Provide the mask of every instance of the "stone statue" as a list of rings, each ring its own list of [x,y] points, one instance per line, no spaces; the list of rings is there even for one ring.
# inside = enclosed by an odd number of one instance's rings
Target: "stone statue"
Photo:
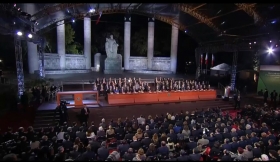
[[[115,58],[117,57],[117,53],[118,47],[119,46],[116,42],[116,41],[113,37],[113,35],[110,35],[110,38],[106,38],[105,49],[106,50],[107,58]]]

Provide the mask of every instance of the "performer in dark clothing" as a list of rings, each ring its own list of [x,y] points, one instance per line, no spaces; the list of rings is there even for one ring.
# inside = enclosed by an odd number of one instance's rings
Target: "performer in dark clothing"
[[[235,106],[235,110],[236,108],[240,109],[240,94],[236,95],[234,95]]]
[[[67,122],[68,118],[68,114],[67,109],[66,102],[61,102],[59,106],[57,108],[58,113],[59,112],[60,122],[61,126],[64,122]]]
[[[83,107],[85,108],[81,109],[81,113],[80,116],[81,120],[80,118],[81,123],[85,123],[86,127],[88,124],[88,120],[90,112],[90,111],[87,107]]]
[[[264,103],[267,103],[268,93],[267,89],[266,88],[263,96],[264,98]]]

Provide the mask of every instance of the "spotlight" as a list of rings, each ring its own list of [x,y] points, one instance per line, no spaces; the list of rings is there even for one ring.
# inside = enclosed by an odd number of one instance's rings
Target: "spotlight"
[[[14,4],[14,7],[16,7],[16,4]]]
[[[187,33],[189,31],[186,30],[183,32]]]
[[[72,22],[75,23],[75,19],[72,19]]]
[[[267,54],[272,54],[273,53],[273,49],[272,48],[268,48],[267,52],[269,53]]]
[[[22,36],[24,34],[22,32],[18,31],[17,34],[18,36]]]
[[[18,8],[18,12],[19,11],[22,9]]]
[[[251,45],[251,43],[248,44]]]
[[[256,42],[253,43],[256,44]]]
[[[32,34],[28,34],[28,38],[32,39],[31,38],[34,36]]]
[[[275,46],[278,47],[277,43]]]
[[[271,43],[272,43],[271,39],[270,42]]]
[[[95,9],[90,9],[89,11],[90,13],[94,13],[95,11]]]

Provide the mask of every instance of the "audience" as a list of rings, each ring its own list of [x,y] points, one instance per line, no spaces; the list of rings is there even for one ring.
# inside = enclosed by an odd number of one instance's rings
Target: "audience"
[[[157,115],[153,118],[151,115],[146,118],[141,115],[136,119],[133,115],[132,119],[127,118],[123,121],[119,118],[115,123],[112,119],[108,124],[103,118],[98,128],[92,123],[88,128],[84,123],[79,127],[75,122],[70,127],[68,122],[53,127],[37,130],[30,127],[26,131],[21,126],[15,133],[11,128],[0,138],[1,142],[1,157],[3,161],[78,161],[213,161],[278,161],[280,158],[280,139],[277,133],[278,131],[277,124],[280,118],[278,108],[272,108],[268,107],[247,105],[238,114],[234,119],[228,112],[223,112],[218,108],[190,112],[168,113],[165,115]]]

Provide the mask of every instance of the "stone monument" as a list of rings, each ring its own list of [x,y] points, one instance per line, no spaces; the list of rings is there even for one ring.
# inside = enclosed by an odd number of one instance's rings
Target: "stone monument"
[[[105,60],[105,64],[104,73],[107,74],[118,74],[122,73],[122,56],[119,54],[117,54],[118,46],[119,46],[116,42],[116,41],[113,37],[113,35],[110,35],[110,38],[106,38],[105,48],[107,57]]]

